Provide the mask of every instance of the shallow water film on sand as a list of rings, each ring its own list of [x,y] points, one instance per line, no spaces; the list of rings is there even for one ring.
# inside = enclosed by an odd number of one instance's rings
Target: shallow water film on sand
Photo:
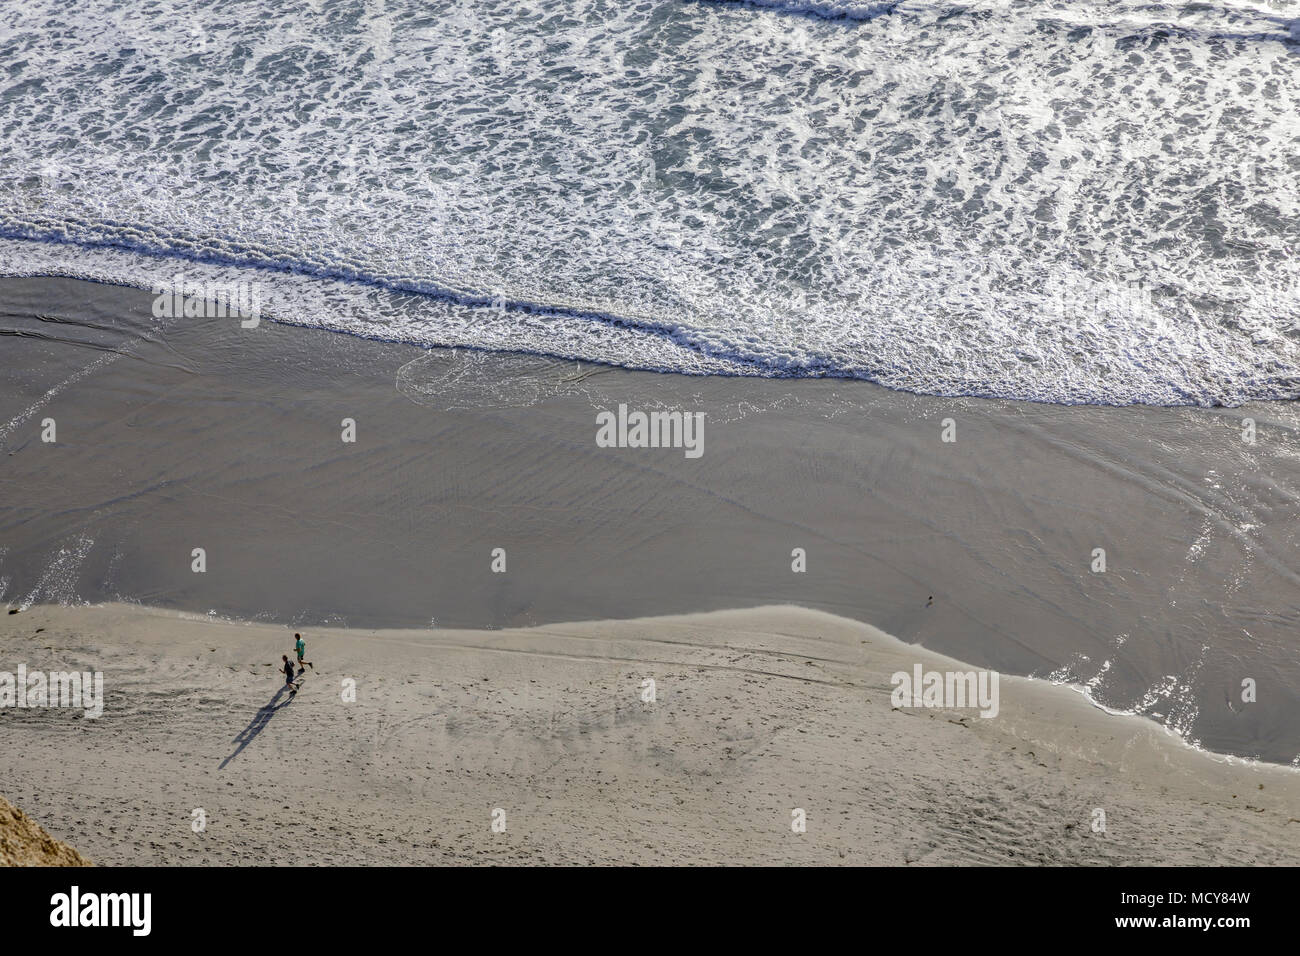
[[[628,0],[0,0],[0,863],[171,866],[548,865],[1188,866],[1191,879],[1114,877],[1103,897],[1007,876],[880,898],[933,919],[933,900],[979,899],[1000,922],[1171,919],[1160,928],[1239,929],[1260,910],[1216,868],[1300,865],[1300,4],[1286,0]],[[47,926],[169,936],[176,897],[62,877],[31,907],[0,889],[10,908]],[[221,903],[231,926],[255,923],[245,886],[196,893],[189,874],[163,889]],[[337,911],[380,913],[367,879]],[[312,874],[294,899],[333,901]]]

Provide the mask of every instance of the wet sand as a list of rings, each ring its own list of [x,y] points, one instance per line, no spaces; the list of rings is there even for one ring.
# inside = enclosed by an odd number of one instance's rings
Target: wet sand
[[[1300,531],[1300,437],[1293,405],[1262,405],[1239,409],[1082,408],[911,396],[856,382],[705,379],[590,368],[549,370],[508,356],[460,357],[265,322],[250,331],[227,319],[156,324],[147,294],[69,280],[0,281],[0,348],[0,599],[14,606],[122,600],[237,619],[316,625],[485,629],[792,604],[834,612],[983,668],[1075,680],[1111,707],[1137,710],[1216,750],[1288,764],[1300,753],[1300,582],[1293,563]],[[622,404],[704,411],[704,454],[693,460],[678,449],[599,448],[596,413]],[[57,442],[41,442],[43,419],[57,421]],[[342,419],[356,421],[357,442],[341,442]],[[1256,420],[1256,443],[1240,440],[1244,417]],[[205,550],[206,572],[192,571],[193,548]],[[1094,549],[1105,548],[1106,571],[1093,573]],[[792,571],[794,549],[806,552],[806,572]],[[505,550],[506,573],[492,571],[496,548]],[[1255,703],[1241,700],[1245,680],[1257,686]],[[956,442],[942,441],[945,419],[953,420]]]

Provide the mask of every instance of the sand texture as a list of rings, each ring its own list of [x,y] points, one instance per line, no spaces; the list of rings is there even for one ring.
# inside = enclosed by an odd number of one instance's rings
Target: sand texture
[[[19,809],[0,796],[0,866],[88,866],[92,864],[76,850],[52,837],[38,824]]]
[[[5,653],[34,667],[103,670],[107,705],[97,721],[69,710],[0,710],[0,775],[13,798],[41,816],[52,831],[106,864],[321,864],[540,863],[553,864],[1300,864],[1300,772],[1198,752],[1149,720],[1103,713],[1069,687],[1003,676],[998,717],[982,718],[975,710],[893,709],[889,675],[919,663],[928,669],[964,669],[951,660],[845,618],[789,607],[495,631],[310,629],[307,657],[316,663],[294,700],[283,693],[277,667],[293,632],[276,626],[215,621],[126,605],[72,608],[40,607],[0,619]],[[806,833],[790,827],[794,810],[805,811]],[[642,701],[647,678],[655,681],[655,701]],[[342,700],[348,679],[355,681],[356,702]]]

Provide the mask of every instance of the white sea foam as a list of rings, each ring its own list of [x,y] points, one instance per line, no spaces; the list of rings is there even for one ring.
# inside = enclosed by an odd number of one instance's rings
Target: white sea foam
[[[47,603],[65,606],[86,603],[78,595],[78,583],[85,562],[94,544],[94,540],[84,533],[64,543],[48,560],[35,587],[19,604],[20,610],[27,610],[37,603]]]
[[[179,2],[7,0],[0,24],[0,274],[58,272],[149,286],[177,271],[257,275],[274,318],[386,339],[491,348],[690,373],[858,377],[908,391],[1072,402],[1205,404],[1300,396],[1300,212],[1294,144],[1300,137],[1300,44],[1295,20],[1265,3],[1164,4],[1116,0],[756,4],[588,0],[257,0],[238,9]]]

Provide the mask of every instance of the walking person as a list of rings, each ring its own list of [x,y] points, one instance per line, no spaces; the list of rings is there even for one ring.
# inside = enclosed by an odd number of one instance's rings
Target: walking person
[[[304,664],[314,670],[314,665],[309,661],[304,661],[305,649],[305,642],[300,633],[295,633],[295,649],[297,657],[299,672],[300,675],[305,671]]]
[[[295,680],[295,676],[294,665],[290,661],[287,655],[282,655],[283,664],[283,668],[286,678],[286,688],[290,688],[291,696],[296,695],[300,682]]]

